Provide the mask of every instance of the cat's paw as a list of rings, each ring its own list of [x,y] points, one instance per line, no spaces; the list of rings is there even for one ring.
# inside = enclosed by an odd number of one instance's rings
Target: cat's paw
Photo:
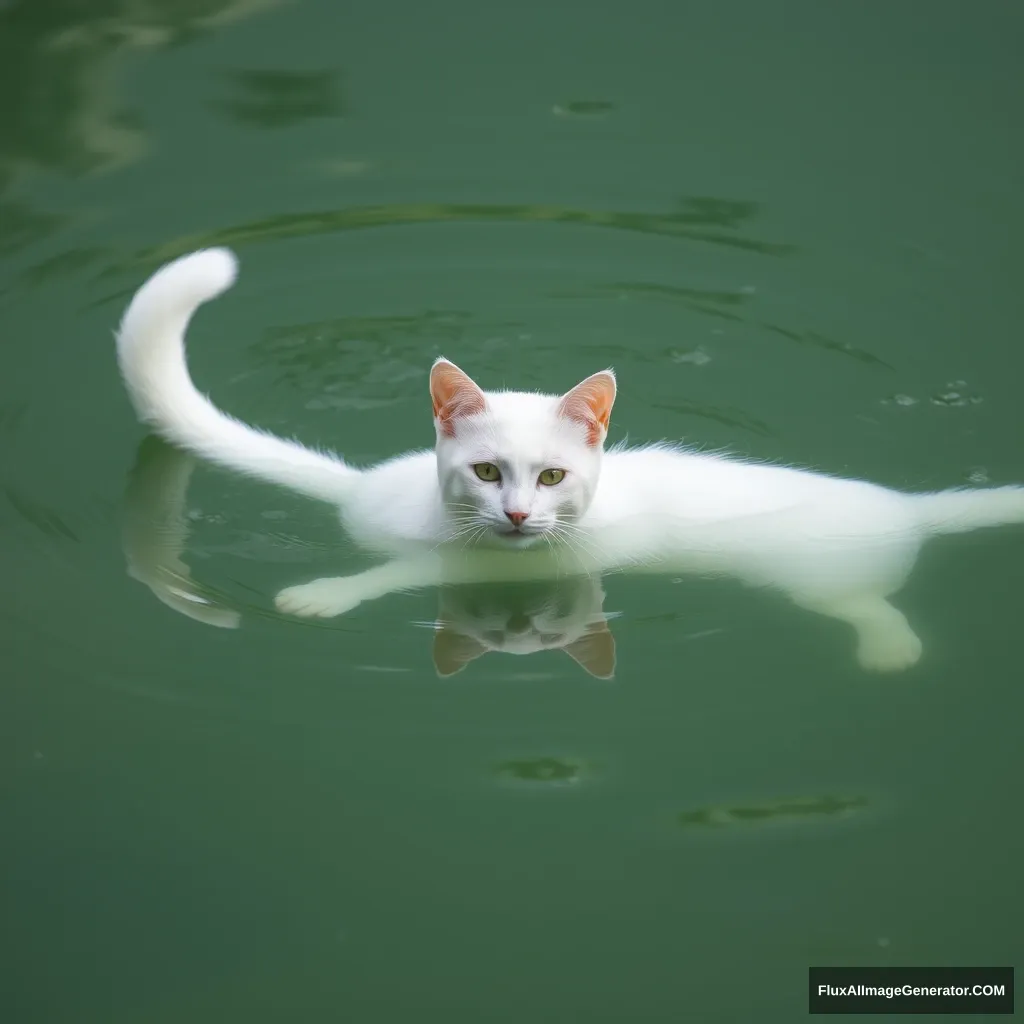
[[[922,653],[922,642],[914,632],[908,629],[878,631],[861,638],[857,652],[858,661],[865,670],[875,672],[896,672],[908,669],[918,662]]]
[[[354,586],[345,578],[324,578],[305,584],[287,588],[279,592],[274,600],[277,611],[294,616],[328,618],[339,616],[357,607],[362,601],[362,596]]]

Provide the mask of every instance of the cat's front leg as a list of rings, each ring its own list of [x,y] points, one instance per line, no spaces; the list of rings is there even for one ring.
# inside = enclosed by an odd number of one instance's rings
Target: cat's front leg
[[[333,618],[350,611],[368,599],[366,587],[361,578],[365,573],[346,577],[320,578],[307,583],[286,588],[276,595],[275,606],[279,612],[299,617]]]
[[[380,598],[394,592],[436,585],[442,581],[442,568],[440,559],[432,555],[416,558],[398,559],[349,576],[316,579],[308,583],[287,588],[277,593],[275,607],[283,613],[300,617],[334,618],[350,611],[366,601]]]
[[[422,554],[403,557],[350,576],[319,579],[283,590],[275,598],[276,609],[287,614],[303,617],[333,618],[349,611],[368,600],[377,599],[394,592],[448,584],[538,580],[571,575],[574,563],[570,564],[545,552],[464,552],[457,550],[434,549]]]

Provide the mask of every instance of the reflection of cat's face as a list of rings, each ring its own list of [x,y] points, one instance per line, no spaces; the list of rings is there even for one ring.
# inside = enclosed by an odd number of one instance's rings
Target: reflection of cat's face
[[[613,676],[615,659],[614,643],[603,612],[604,593],[598,578],[584,577],[551,582],[511,585],[492,584],[445,588],[440,591],[440,610],[434,646],[435,667],[441,676],[452,675],[485,653],[496,652],[523,655],[545,650],[563,649],[587,671],[600,679]]]

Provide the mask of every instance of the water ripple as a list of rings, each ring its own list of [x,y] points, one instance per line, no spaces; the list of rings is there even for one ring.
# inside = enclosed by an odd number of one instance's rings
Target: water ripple
[[[81,542],[81,538],[64,520],[60,515],[40,502],[16,491],[9,485],[4,488],[8,502],[24,521],[52,540],[69,541],[77,544]]]
[[[444,203],[391,204],[276,215],[227,228],[185,236],[139,252],[108,267],[100,276],[107,277],[150,270],[190,251],[213,246],[227,246],[240,250],[254,244],[392,226],[409,226],[417,224],[470,222],[563,224],[599,228],[705,243],[773,256],[787,256],[797,251],[794,245],[770,242],[730,232],[757,210],[754,204],[704,198],[684,199],[678,209],[660,213],[587,209],[537,204],[472,204]]]
[[[744,323],[803,346],[812,347],[850,358],[862,363],[892,370],[892,365],[865,349],[832,338],[815,330],[797,330],[745,314],[745,309],[755,292],[749,287],[728,290],[718,289],[703,289],[638,282],[612,282],[581,289],[561,290],[549,293],[551,298],[576,299],[612,298],[628,301],[635,299],[667,302],[706,316],[737,323]]]

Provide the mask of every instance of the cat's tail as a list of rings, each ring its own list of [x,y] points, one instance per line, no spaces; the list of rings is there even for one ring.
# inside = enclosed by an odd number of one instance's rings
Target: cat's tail
[[[914,495],[912,499],[921,524],[932,534],[946,534],[967,532],[981,528],[1024,523],[1024,486],[1004,486],[984,489],[954,489],[936,493]]]
[[[253,428],[220,411],[193,385],[186,362],[185,331],[199,306],[226,291],[237,278],[237,259],[227,248],[212,248],[191,253],[162,267],[137,291],[124,315],[116,336],[119,367],[137,416],[167,440],[215,464],[277,484],[318,499],[336,503],[345,501],[360,473],[335,456],[313,450]]]

